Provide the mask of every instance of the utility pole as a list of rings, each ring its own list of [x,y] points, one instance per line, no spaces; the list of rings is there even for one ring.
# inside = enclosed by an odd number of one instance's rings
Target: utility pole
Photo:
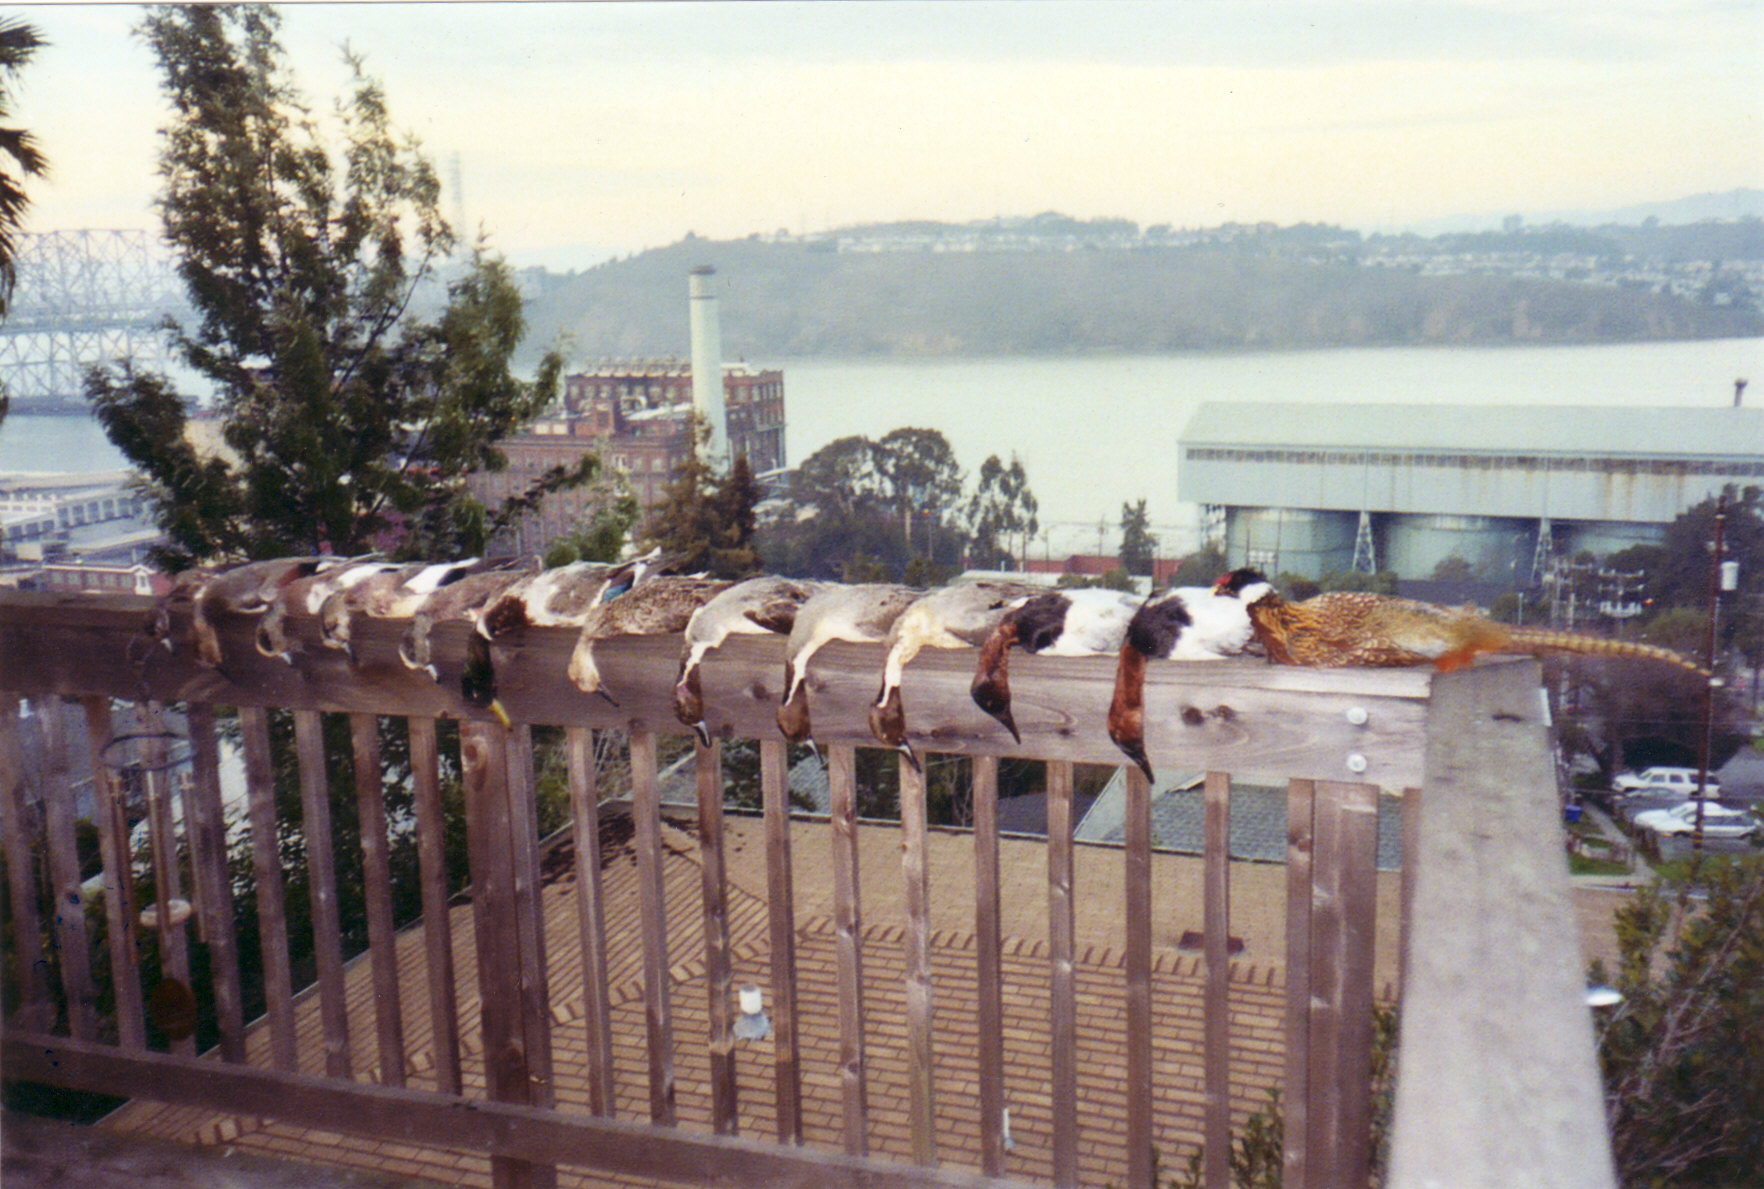
[[[1709,608],[1704,667],[1712,674],[1705,680],[1702,696],[1702,728],[1699,751],[1695,820],[1692,838],[1693,848],[1693,868],[1700,863],[1704,840],[1704,815],[1706,788],[1711,747],[1713,694],[1720,680],[1714,675],[1717,638],[1717,619],[1723,572],[1723,553],[1726,495],[1724,490],[1718,499],[1714,521],[1709,590]]]

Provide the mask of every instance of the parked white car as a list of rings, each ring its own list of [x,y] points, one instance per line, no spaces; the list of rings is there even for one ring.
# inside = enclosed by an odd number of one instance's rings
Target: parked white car
[[[1697,789],[1697,769],[1682,767],[1651,767],[1639,773],[1622,773],[1612,781],[1613,791],[1623,795],[1675,795],[1683,797],[1694,797]],[[1720,796],[1720,784],[1712,772],[1704,783],[1705,797],[1712,800]]]
[[[1761,822],[1751,811],[1733,809],[1705,800],[1703,810],[1703,835],[1708,838],[1743,838],[1760,830]],[[1693,800],[1668,808],[1645,811],[1634,816],[1633,825],[1664,835],[1691,835],[1695,828],[1697,802]]]

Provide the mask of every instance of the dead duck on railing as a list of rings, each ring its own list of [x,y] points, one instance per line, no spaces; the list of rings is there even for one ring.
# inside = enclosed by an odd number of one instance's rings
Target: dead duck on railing
[[[907,739],[907,729],[900,687],[904,668],[924,647],[945,648],[980,647],[1009,610],[1044,591],[1044,587],[1006,581],[983,580],[957,583],[924,594],[905,609],[889,628],[880,689],[868,715],[873,734],[881,741],[899,751],[916,770],[920,764]]]
[[[1244,568],[1226,575],[1211,587],[1174,587],[1149,598],[1133,617],[1119,651],[1116,681],[1108,716],[1108,732],[1112,741],[1137,765],[1150,781],[1154,774],[1144,748],[1144,681],[1147,661],[1157,659],[1184,661],[1218,660],[1241,655],[1250,649],[1254,637],[1247,604],[1270,589],[1259,573]]]
[[[595,645],[601,640],[624,636],[662,635],[682,632],[695,611],[732,583],[700,576],[660,575],[639,583],[623,595],[593,606],[583,615],[577,642],[571,655],[567,672],[572,683],[585,692],[598,694],[616,706],[618,701],[605,688],[594,657]]]
[[[171,609],[181,604],[190,605],[190,646],[198,664],[212,669],[222,669],[224,658],[214,618],[223,613],[258,614],[266,612],[286,585],[343,563],[347,559],[315,556],[256,561],[229,565],[196,567],[176,575],[170,590],[158,600],[143,628],[142,636],[149,646],[158,644],[169,650],[175,649],[171,634]],[[145,663],[145,653],[138,660]]]
[[[826,584],[772,576],[760,576],[738,582],[717,594],[693,612],[685,625],[681,665],[672,696],[676,718],[693,729],[707,747],[711,741],[705,722],[700,670],[705,655],[733,634],[791,633],[800,608]]]
[[[282,586],[259,621],[254,636],[255,647],[260,654],[294,664],[294,658],[287,630],[288,615],[317,616],[325,602],[340,592],[347,591],[377,576],[397,573],[402,568],[373,554],[359,558],[350,559],[289,582]]]
[[[1032,654],[1056,656],[1113,655],[1119,651],[1130,622],[1144,601],[1136,593],[1097,588],[1083,588],[1068,590],[1051,590],[1034,596],[1006,613],[983,643],[970,691],[976,704],[1006,727],[1017,742],[1022,741],[1012,713],[1009,677],[1010,650],[1016,646]]]
[[[408,668],[425,670],[436,682],[441,678],[433,663],[430,637],[436,623],[464,621],[473,627],[467,636],[466,655],[460,681],[461,696],[467,703],[489,711],[507,728],[510,719],[496,694],[495,675],[488,642],[476,631],[476,622],[489,602],[537,568],[538,562],[534,559],[511,568],[477,571],[436,589],[412,611],[410,624],[399,641],[399,657]]]
[[[354,645],[354,626],[357,615],[373,619],[407,619],[439,590],[478,572],[520,567],[519,560],[487,561],[477,558],[447,563],[414,563],[372,575],[328,596],[319,607],[321,640],[326,647],[347,652],[353,665],[360,661]]]
[[[829,642],[877,643],[883,641],[902,612],[925,593],[922,589],[892,584],[830,585],[812,595],[798,610],[786,646],[784,688],[776,718],[781,732],[790,743],[812,743],[812,728],[808,697],[808,664],[813,655]]]
[[[592,607],[621,596],[640,584],[664,572],[666,563],[658,549],[641,556],[621,562],[582,561],[532,573],[499,595],[485,610],[478,623],[478,631],[490,640],[526,627],[580,627],[583,618]]]

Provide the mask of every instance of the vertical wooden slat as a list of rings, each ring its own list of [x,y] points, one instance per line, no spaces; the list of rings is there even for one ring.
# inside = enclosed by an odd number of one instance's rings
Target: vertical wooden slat
[[[1396,996],[1400,1002],[1407,984],[1410,943],[1413,926],[1413,909],[1421,848],[1421,824],[1423,793],[1420,788],[1410,788],[1403,791],[1400,808],[1401,836],[1401,859],[1399,901],[1399,964]]]
[[[1320,780],[1316,786],[1312,888],[1309,1062],[1310,1067],[1307,1147],[1312,1178],[1322,1186],[1338,1184],[1342,1119],[1341,1104],[1332,1091],[1341,1076],[1341,1048],[1345,1025],[1340,1002],[1333,994],[1341,979],[1343,912],[1340,900],[1343,814],[1341,785]]]
[[[147,778],[149,839],[157,910],[156,937],[162,980],[173,980],[189,987],[190,973],[186,925],[175,920],[169,906],[182,896],[176,833],[172,813],[173,789],[172,767],[163,708],[151,701],[142,707],[141,733],[144,737],[144,766]],[[194,1036],[186,1036],[171,1042],[171,1052],[180,1055],[195,1055]]]
[[[387,817],[385,813],[378,716],[358,713],[349,717],[360,842],[363,859],[363,887],[366,910],[381,1084],[397,1086],[405,1085],[405,1056],[395,926],[391,894]]]
[[[1315,781],[1290,780],[1287,799],[1286,1003],[1285,1042],[1283,1189],[1311,1189],[1311,1155],[1308,1145],[1310,1125],[1310,1014],[1312,975],[1311,946],[1312,925]]]
[[[74,832],[73,792],[70,777],[67,714],[72,708],[55,697],[37,701],[44,750],[44,826],[50,884],[51,928],[60,968],[70,1034],[77,1040],[93,1040],[97,1032],[96,998]]]
[[[834,913],[838,995],[840,1070],[843,1106],[842,1129],[845,1152],[854,1155],[867,1155],[867,1080],[862,958],[862,928],[857,829],[854,749],[848,745],[833,745],[827,750],[834,879]]]
[[[307,867],[327,1076],[342,1078],[351,1077],[351,1058],[342,960],[340,925],[322,717],[314,711],[295,711],[294,717],[302,808],[302,829]]]
[[[514,915],[516,997],[522,1067],[515,1073],[525,1084],[519,1100],[531,1106],[547,1109],[555,1107],[555,1087],[550,1030],[551,1024],[541,868],[539,859],[535,766],[531,726],[523,724],[504,734],[506,763],[505,804],[510,897]],[[523,1169],[523,1184],[533,1189],[555,1189],[558,1175],[554,1166],[530,1164]]]
[[[589,1108],[595,1114],[610,1117],[615,1114],[604,899],[600,858],[598,795],[595,777],[593,732],[587,727],[571,727],[566,732],[576,869],[577,899],[582,958]]]
[[[1076,933],[1074,893],[1073,815],[1072,767],[1069,761],[1049,762],[1046,766],[1046,790],[1051,1020],[1051,1096],[1053,1131],[1053,1181],[1063,1189],[1077,1184],[1078,1168],[1077,1086]]]
[[[997,814],[998,758],[993,756],[975,756],[972,761],[972,798],[975,847],[977,1030],[982,1170],[987,1176],[1003,1176],[1005,1160],[1004,1131],[1004,1079],[999,826]]]
[[[1334,943],[1340,955],[1328,994],[1337,1005],[1340,1025],[1335,1085],[1321,1088],[1337,1105],[1336,1184],[1359,1185],[1369,1183],[1371,1163],[1371,1113],[1370,1088],[1373,1033],[1378,789],[1369,784],[1348,784],[1335,787],[1333,798],[1340,818],[1336,831],[1341,852],[1335,890],[1340,906],[1340,933]]]
[[[1153,1128],[1152,957],[1153,930],[1151,797],[1149,781],[1137,767],[1127,767],[1123,830],[1124,850],[1125,935],[1126,1099],[1127,1184],[1132,1189],[1152,1189],[1154,1178]]]
[[[219,752],[212,707],[194,702],[187,709],[192,751],[193,777],[186,800],[186,821],[190,841],[192,876],[201,889],[202,932],[207,945],[221,1053],[226,1061],[245,1061],[244,1018],[236,926],[219,771]]]
[[[55,1012],[49,993],[48,964],[38,909],[39,879],[37,864],[28,832],[35,833],[27,804],[22,745],[20,735],[20,701],[9,692],[0,698],[0,844],[4,844],[14,937],[21,987],[21,1004],[17,1019],[27,1027],[46,1032],[53,1025]]]
[[[1208,1189],[1230,1189],[1231,1126],[1229,984],[1229,846],[1230,774],[1208,771],[1204,786],[1204,942],[1207,971],[1205,987],[1205,1183]]]
[[[115,732],[109,700],[100,696],[83,699],[94,789],[94,810],[102,855],[107,933],[119,1042],[123,1048],[140,1050],[146,1048],[144,1006],[140,977],[136,912],[127,822],[117,771],[107,751]],[[0,708],[0,714],[10,713],[9,708]]]
[[[906,933],[904,938],[908,1097],[912,1160],[929,1166],[936,1163],[936,1115],[933,1088],[933,995],[930,962],[930,937],[926,856],[927,831],[925,778],[922,769],[901,758],[899,765],[899,795],[902,837],[902,867],[905,884]]]
[[[291,1073],[297,1069],[297,1051],[284,886],[278,837],[273,764],[267,714],[261,707],[239,707],[239,716],[243,746],[262,969],[275,1068]]]
[[[530,1093],[522,1015],[520,977],[520,930],[517,917],[509,789],[509,760],[506,733],[497,726],[474,722],[460,723],[461,760],[467,816],[468,853],[478,973],[486,1087],[491,1101],[526,1104]],[[526,1189],[534,1184],[534,1168],[527,1162],[504,1156],[491,1157],[493,1189]]]
[[[771,975],[775,1097],[778,1139],[784,1143],[802,1144],[802,1109],[798,1022],[793,871],[787,752],[784,741],[769,738],[760,742],[761,783],[767,852],[768,924]]]
[[[629,733],[633,791],[634,840],[637,852],[640,920],[643,931],[644,992],[649,1063],[650,1114],[653,1123],[672,1126],[676,1119],[674,1059],[670,999],[670,982],[660,830],[659,799],[654,734],[635,728]]]
[[[439,787],[439,757],[435,721],[426,717],[407,720],[417,832],[420,892],[423,915],[425,954],[432,1041],[435,1057],[437,1090],[458,1095],[462,1089],[452,929],[450,919],[444,819]]]
[[[722,754],[720,741],[714,740],[708,746],[696,740],[696,796],[699,837],[706,985],[708,1000],[708,1046],[713,1128],[717,1134],[733,1135],[739,1132],[739,1117],[731,1013],[732,976],[729,949],[729,925],[725,869]]]

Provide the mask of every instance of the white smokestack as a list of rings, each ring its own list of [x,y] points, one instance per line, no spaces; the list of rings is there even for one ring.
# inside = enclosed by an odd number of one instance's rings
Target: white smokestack
[[[708,264],[692,269],[689,275],[689,306],[693,403],[695,411],[708,422],[710,429],[707,461],[714,467],[721,467],[728,462],[728,449],[719,311],[714,285],[715,269]]]

